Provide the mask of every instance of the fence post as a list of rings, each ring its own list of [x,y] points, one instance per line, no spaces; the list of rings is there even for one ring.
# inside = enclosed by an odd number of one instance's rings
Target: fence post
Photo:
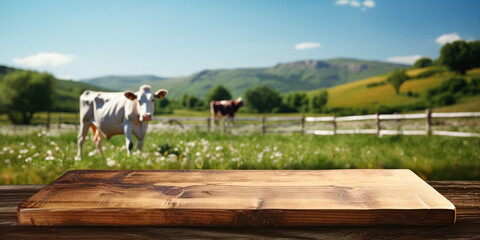
[[[305,117],[303,113],[301,116],[300,122],[301,128],[301,133],[304,134],[305,121]]]
[[[47,117],[46,130],[49,131],[50,125],[50,111],[47,111]]]
[[[207,132],[210,132],[211,128],[211,119],[209,116],[207,119]]]
[[[61,128],[61,124],[62,120],[61,115],[59,115],[58,120],[58,129],[60,129]]]
[[[336,117],[334,113],[333,118],[333,122],[332,120],[333,128],[333,135],[336,135],[337,127],[336,121]]]
[[[262,130],[261,128],[262,131],[262,134],[265,134],[266,130],[265,125],[265,116],[262,117],[262,122],[261,126]]]
[[[377,136],[380,137],[381,127],[381,121],[379,117],[379,113],[377,113],[376,116],[376,124]]]
[[[78,111],[75,115],[76,120],[74,121],[75,131],[78,131],[78,127],[80,123],[80,121]],[[77,125],[77,119],[79,121]]]
[[[427,136],[431,135],[431,109],[426,109],[426,134]]]

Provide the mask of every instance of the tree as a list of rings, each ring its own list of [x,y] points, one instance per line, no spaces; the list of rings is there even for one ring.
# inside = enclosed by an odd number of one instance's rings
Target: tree
[[[421,58],[414,63],[414,68],[422,68],[430,66],[434,65],[433,64],[432,59],[428,58]]]
[[[183,93],[181,100],[181,102],[182,106],[190,109],[194,109],[198,107],[202,107],[203,104],[201,100],[197,97],[192,95],[184,94]]]
[[[306,93],[300,92],[296,92],[288,94],[284,97],[284,101],[286,108],[287,111],[303,112],[308,110],[308,104],[309,102]]]
[[[469,42],[469,43],[471,49],[472,55],[472,67],[475,68],[480,67],[480,40],[475,41]]]
[[[321,90],[313,95],[310,99],[310,107],[311,111],[315,113],[322,112],[323,109],[326,105],[328,101],[328,94],[327,90]]]
[[[225,87],[221,85],[217,85],[216,87],[212,88],[206,97],[206,103],[210,103],[211,101],[228,100],[232,99],[232,97],[230,93]]]
[[[271,112],[275,108],[279,108],[282,102],[282,98],[278,92],[264,85],[247,90],[244,95],[245,99],[246,106],[250,109],[255,111],[258,113],[262,113]]]
[[[396,69],[390,75],[387,80],[393,87],[395,89],[396,95],[399,95],[401,85],[407,80],[408,80],[408,75],[406,74],[406,70]]]
[[[40,73],[29,71],[17,71],[6,75],[5,75],[0,86],[1,98],[2,106],[5,110],[9,118],[13,124],[30,124],[32,118],[35,112],[42,111],[49,111],[53,102],[52,96],[54,92],[53,90],[53,86],[55,79],[53,75],[46,73]]]
[[[441,48],[440,57],[442,64],[446,66],[452,70],[457,72],[461,74],[461,75],[465,75],[466,71],[474,67],[473,61],[474,57],[472,56],[471,45],[464,41],[454,41],[456,42],[446,44]]]

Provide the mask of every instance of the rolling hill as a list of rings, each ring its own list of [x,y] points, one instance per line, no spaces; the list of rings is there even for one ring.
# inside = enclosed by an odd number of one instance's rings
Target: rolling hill
[[[102,77],[80,80],[83,82],[89,84],[116,91],[125,90],[137,90],[139,86],[144,84],[157,85],[168,78],[164,78],[151,75],[142,75],[120,76],[111,75],[109,76]]]
[[[443,80],[453,77],[461,77],[452,72],[446,71],[442,71],[423,78],[420,74],[435,70],[436,67],[428,67],[426,68],[408,70],[407,73],[411,78],[402,85],[400,89],[400,95],[396,95],[392,86],[386,83],[387,75],[381,75],[337,86],[332,87],[328,89],[329,97],[327,107],[332,108],[364,108],[370,111],[375,111],[381,106],[396,106],[417,104],[425,100],[426,92],[430,89],[439,86]],[[461,99],[454,105],[438,108],[444,111],[480,111],[480,104],[478,95],[476,96],[469,96]],[[464,77],[469,83],[472,78],[480,78],[480,68],[470,70]],[[314,94],[321,90],[311,90],[308,94]]]
[[[326,88],[390,72],[394,69],[399,68],[406,68],[410,66],[405,65],[371,61],[341,58],[320,61],[318,60],[309,60],[286,63],[281,63],[271,67],[263,68],[248,68],[225,70],[205,70],[187,77],[179,78],[163,78],[152,76],[111,76],[82,80],[83,81],[90,84],[114,90],[135,90],[142,84],[150,84],[154,88],[163,88],[168,89],[170,98],[180,98],[182,94],[189,94],[204,98],[210,89],[217,85],[223,85],[232,93],[233,97],[242,96],[245,91],[250,88],[262,85],[267,85],[275,89],[281,93],[286,93],[294,91],[306,91],[321,88]]]

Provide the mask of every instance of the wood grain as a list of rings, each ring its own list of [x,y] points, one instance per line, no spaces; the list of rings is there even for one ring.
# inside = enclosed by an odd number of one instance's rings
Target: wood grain
[[[19,226],[17,219],[17,209],[18,205],[42,189],[45,185],[0,185],[0,239],[78,239],[133,239],[137,238],[150,239],[250,239],[379,239],[477,239],[480,234],[480,181],[432,181],[427,182],[456,206],[456,223],[448,226],[392,226],[346,227],[283,227],[279,228],[269,227],[252,228],[248,227],[239,228],[203,227],[182,227],[132,226],[112,227],[108,226],[100,227],[62,226],[57,227]]]
[[[18,220],[21,225],[49,225],[136,226],[253,226],[257,227],[272,226],[360,226],[383,225],[447,225],[455,222],[455,206],[409,170],[383,170],[376,170],[256,171],[176,170],[171,171],[99,170],[78,170],[70,171],[22,203],[18,208]]]

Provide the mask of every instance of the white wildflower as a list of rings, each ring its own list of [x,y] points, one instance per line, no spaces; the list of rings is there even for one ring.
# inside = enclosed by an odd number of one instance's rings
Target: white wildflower
[[[8,152],[11,154],[15,153],[14,152],[14,150],[12,149]]]
[[[10,159],[5,159],[5,161],[4,162],[8,164],[9,162],[10,164]]]
[[[116,164],[115,160],[110,159],[112,158],[108,158],[106,159],[107,163],[107,166],[112,167]]]
[[[34,149],[36,149],[36,147],[37,146],[33,145],[29,148]]]
[[[45,160],[55,160],[55,158],[54,157],[49,155],[49,156],[46,157]]]
[[[51,150],[47,150],[47,155],[51,156],[52,155],[52,151]]]
[[[88,153],[89,158],[90,157],[96,154],[97,152],[97,151],[95,148],[94,150]]]
[[[23,149],[19,151],[20,154],[24,154],[28,153],[28,149]]]
[[[20,159],[24,157],[22,155],[18,155],[19,160]]]
[[[198,151],[196,154],[197,157],[200,157],[201,155],[200,151],[199,153]]]
[[[41,155],[37,152],[38,153],[34,153],[33,157],[36,158],[40,156]]]
[[[55,151],[60,151],[60,149],[57,145],[55,148]]]
[[[32,159],[31,157],[27,157],[25,160],[25,162],[29,163],[30,161],[31,163]]]
[[[217,151],[220,151],[224,149],[222,148],[224,147],[218,146],[214,149]]]
[[[81,157],[77,156],[75,156],[74,159],[76,161],[81,161]]]
[[[337,147],[336,146],[335,151],[339,152],[341,150]]]

